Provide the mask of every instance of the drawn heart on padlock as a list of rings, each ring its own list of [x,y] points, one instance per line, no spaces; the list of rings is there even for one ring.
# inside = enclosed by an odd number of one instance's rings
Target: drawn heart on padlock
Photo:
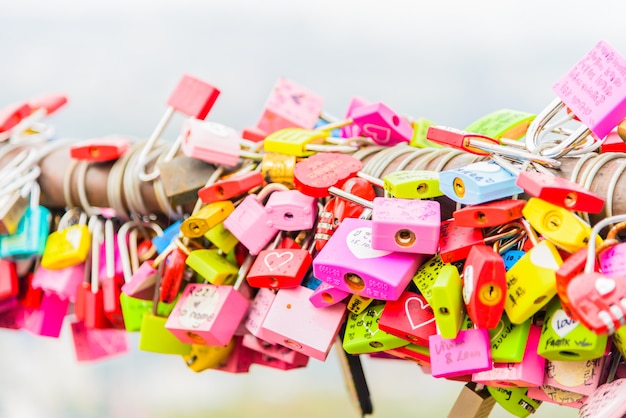
[[[353,230],[346,236],[346,242],[349,249],[354,256],[359,259],[368,259],[382,257],[392,253],[390,251],[372,249],[371,245],[371,237],[372,233],[370,227],[361,227]]]
[[[405,300],[405,312],[412,330],[415,330],[427,325],[435,321],[434,315],[432,319],[419,323],[415,323],[412,317],[412,313],[415,309],[415,305],[419,306],[419,310],[422,311],[431,306],[428,304],[424,305],[421,299],[416,297],[411,297]]]
[[[589,418],[601,416],[606,417],[622,417],[626,412],[626,404],[622,401],[626,396],[626,379],[621,378],[609,383],[604,384],[597,388],[592,395],[590,395],[584,403],[579,412],[579,418]]]
[[[551,325],[556,334],[561,338],[563,338],[576,328],[579,324],[579,322],[572,319],[566,314],[564,310],[559,309],[552,315]]]
[[[495,342],[504,330],[505,326],[505,324],[503,320],[502,319],[499,321],[497,326],[493,332],[493,336],[490,341],[491,341],[491,343]]]
[[[293,252],[281,252],[283,253],[275,252],[271,252],[266,255],[264,259],[264,263],[271,272],[286,264],[290,262],[293,258]],[[278,260],[282,260],[277,264],[273,263],[271,259]]]
[[[377,144],[381,144],[383,145],[387,143],[391,138],[391,131],[389,128],[385,128],[374,124],[365,124],[362,128],[364,134],[365,134],[374,140]]]
[[[559,266],[548,246],[540,243],[531,250],[529,255],[531,263],[539,267],[549,269],[556,271],[559,267]]]
[[[367,332],[372,336],[374,336],[379,330],[378,328],[374,331],[371,330],[367,324],[366,318],[367,314],[371,311],[365,310],[361,318],[362,322],[363,320],[363,325]],[[373,319],[378,316],[379,318],[382,314],[382,310],[381,310],[376,313],[376,311],[374,311],[375,315],[372,316],[372,320]],[[378,321],[375,322],[378,323]]]

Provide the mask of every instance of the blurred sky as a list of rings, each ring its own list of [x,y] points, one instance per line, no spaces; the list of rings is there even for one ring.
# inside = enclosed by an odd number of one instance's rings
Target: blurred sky
[[[356,95],[385,103],[401,114],[428,118],[438,123],[463,128],[482,115],[504,107],[537,113],[555,97],[550,86],[600,40],[606,40],[625,55],[626,47],[622,18],[626,15],[624,0],[599,2],[579,1],[424,1],[320,0],[313,2],[278,0],[254,1],[129,0],[87,1],[6,0],[0,3],[0,54],[0,106],[46,93],[59,92],[69,95],[69,104],[50,120],[60,137],[88,138],[117,133],[146,138],[162,116],[167,98],[183,73],[195,75],[223,91],[208,118],[239,129],[255,124],[275,80],[282,75],[324,96],[326,111],[341,118],[351,97]],[[180,358],[139,352],[131,335],[131,354],[95,364],[76,364],[67,328],[59,340],[37,338],[23,333],[0,330],[0,417],[61,417],[106,416],[121,417],[192,416],[194,410],[207,411],[216,406],[233,411],[247,401],[259,404],[253,416],[279,416],[280,408],[295,399],[318,398],[343,408],[326,416],[352,416],[334,354],[325,364],[314,360],[306,369],[283,373],[258,369],[250,375],[229,375],[209,371],[198,375],[188,370]],[[398,361],[367,360],[365,365],[378,417],[445,416],[462,385],[426,377],[417,367]],[[535,417],[577,416],[575,410],[544,404]],[[300,417],[319,416],[306,409],[300,410]],[[509,416],[497,406],[492,416]]]

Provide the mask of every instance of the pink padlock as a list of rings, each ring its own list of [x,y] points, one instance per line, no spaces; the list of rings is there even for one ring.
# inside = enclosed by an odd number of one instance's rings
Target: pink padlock
[[[555,388],[585,396],[591,395],[601,383],[603,378],[603,370],[609,357],[605,356],[597,359],[582,361],[556,361],[546,360],[544,380],[542,384]]]
[[[234,343],[235,345],[233,350],[224,364],[214,369],[231,373],[248,373],[253,361],[254,351],[249,348],[244,346],[242,342],[243,336],[234,336]]]
[[[154,292],[153,289],[158,277],[157,269],[153,265],[152,260],[147,260],[142,263],[136,271],[132,274],[131,279],[122,285],[121,290],[126,295],[142,299],[151,300]]]
[[[491,370],[484,371],[473,374],[472,380],[477,383],[495,387],[537,387],[543,385],[546,360],[537,354],[537,350],[542,327],[535,325],[531,325],[523,358],[520,363],[494,363]]]
[[[230,127],[215,122],[189,118],[184,121],[181,133],[182,140],[181,145],[181,149],[184,154],[189,157],[198,159],[210,163],[219,164],[230,167],[236,166],[239,160],[240,154],[240,142],[241,138],[236,130]]]
[[[36,335],[47,336],[55,338],[59,337],[65,317],[67,313],[69,305],[69,299],[62,298],[55,293],[44,293],[40,307],[27,313],[25,318],[24,329]]]
[[[433,377],[454,377],[466,375],[488,370],[492,368],[491,348],[488,331],[485,329],[476,329],[461,330],[455,339],[445,339],[438,335],[433,335],[429,337],[429,346],[431,362],[431,371]]]
[[[344,304],[340,304],[320,309],[313,306],[309,300],[313,290],[300,286],[295,288],[281,289],[277,294],[262,324],[262,331],[263,339],[269,342],[279,344],[321,361],[325,361],[338,335],[340,327],[344,320],[347,311]]]
[[[626,379],[618,379],[604,384],[584,401],[584,403],[579,412],[579,418],[616,418],[623,417],[626,413],[626,404],[624,400],[626,397]]]
[[[363,219],[345,218],[326,244],[313,260],[314,276],[320,280],[340,289],[366,297],[384,300],[397,300],[408,285],[416,271],[426,258],[421,254],[395,252],[373,249],[371,244],[372,236],[372,221]]]
[[[439,246],[441,220],[440,203],[436,201],[388,198],[376,197],[374,201],[372,216],[372,249],[381,250],[427,254],[436,254]]]
[[[33,288],[40,289],[47,293],[53,293],[57,295],[62,299],[66,299],[73,303],[76,301],[76,296],[78,287],[85,279],[85,263],[81,263],[76,265],[62,269],[56,270],[47,269],[41,266],[36,269],[33,276],[32,283]]]
[[[334,287],[327,283],[323,282],[314,290],[309,299],[313,306],[317,308],[322,308],[334,305],[342,301],[351,294],[344,290]]]
[[[243,335],[242,344],[245,346],[261,354],[298,367],[306,366],[309,360],[309,357],[301,353],[281,345],[269,343],[250,334]]]
[[[244,324],[247,330],[253,335],[263,340],[267,340],[266,336],[262,327],[266,317],[276,297],[276,291],[268,288],[260,288],[249,306],[246,318]]]
[[[0,301],[0,328],[17,330],[23,328],[25,315],[27,311],[17,298],[13,297]]]
[[[252,358],[253,365],[255,364],[280,370],[284,371],[306,367],[306,364],[290,363],[280,359],[263,353],[258,351],[253,351]],[[303,356],[307,359],[309,357]]]
[[[378,102],[356,108],[352,113],[351,120],[361,128],[361,135],[372,138],[378,145],[392,146],[404,142],[409,143],[413,135],[413,128],[409,122],[395,113],[392,109],[382,103]]]
[[[265,209],[268,215],[268,225],[283,231],[296,231],[307,230],[313,228],[318,212],[317,199],[306,195],[297,190],[285,190],[272,193],[265,204]]]
[[[353,96],[350,101],[345,115],[345,119],[352,119],[353,114],[357,108],[370,104],[370,102],[364,98],[357,96]],[[341,128],[341,136],[345,138],[357,137],[357,136],[361,135],[361,128],[355,124],[351,124]]]
[[[71,328],[76,357],[78,362],[92,361],[111,357],[128,352],[128,346],[126,336],[126,331],[114,329],[90,329],[85,326],[84,322],[80,321],[71,322]]]
[[[600,268],[604,276],[608,277],[613,276],[617,276],[626,271],[626,243],[619,243],[601,251],[598,255],[598,259]]]
[[[577,409],[580,409],[587,397],[577,393],[571,392],[547,385],[543,385],[539,387],[532,387],[528,388],[527,396],[542,402],[552,403]]]
[[[284,128],[293,127],[298,127],[306,129],[312,129],[317,121],[322,111],[323,100],[320,96],[288,79],[281,77],[277,81],[266,103],[257,127],[268,134]]]

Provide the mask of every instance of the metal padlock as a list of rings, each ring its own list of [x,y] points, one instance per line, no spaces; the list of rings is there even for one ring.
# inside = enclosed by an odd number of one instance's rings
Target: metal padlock
[[[272,193],[265,204],[265,209],[268,214],[267,221],[269,225],[283,231],[297,231],[312,229],[318,213],[317,199],[303,194],[297,190],[285,190]]]
[[[538,353],[545,358],[550,360],[567,361],[575,361],[592,360],[601,357],[606,351],[608,339],[607,335],[599,335],[588,329],[584,325],[568,316],[566,312],[562,309],[561,303],[557,296],[548,304],[544,320]]]
[[[0,302],[0,328],[16,330],[21,330],[24,326],[25,317],[28,309],[36,309],[25,307],[18,298],[11,298],[4,301]],[[41,303],[40,299],[39,303]]]
[[[0,235],[0,258],[12,258],[19,259],[42,255],[49,234],[51,217],[51,213],[46,207],[39,205],[40,186],[34,182],[31,188],[30,203],[19,223],[15,233],[8,235]]]
[[[156,165],[160,173],[160,179],[165,195],[173,206],[178,206],[195,201],[198,197],[200,190],[205,187],[208,180],[214,175],[216,168],[214,164],[209,164],[202,160],[184,155],[176,155],[170,160],[165,161],[157,160]]]
[[[261,117],[257,124],[258,128],[268,133],[274,132],[280,129],[291,127],[299,127],[312,130],[322,110],[323,99],[318,95],[312,91],[286,78],[280,77],[276,82],[265,104]]]
[[[308,300],[313,291],[302,286],[292,288],[282,289],[278,291],[262,323],[260,337],[266,341],[283,345],[321,361],[325,361],[339,332],[339,329],[345,318],[346,310],[342,303],[321,309],[315,308]]]
[[[454,339],[445,339],[439,335],[433,335],[429,337],[429,346],[431,358],[431,369],[433,377],[453,377],[471,374],[492,369],[492,362],[489,335],[487,329],[473,328],[473,329],[461,330]]]
[[[22,195],[20,190],[16,190],[10,193],[4,193],[0,198],[0,236],[11,235],[17,231],[19,224],[28,206],[28,200]]]
[[[412,343],[408,343],[410,344],[392,349],[386,350],[381,353],[390,355],[401,359],[408,360],[416,362],[419,366],[430,366],[430,352],[429,347]],[[369,355],[380,354],[378,353],[372,353]]]
[[[261,167],[261,173],[265,182],[268,183],[273,183],[282,184],[293,189],[294,185],[294,171],[297,159],[296,156],[276,153],[264,153],[262,158]]]
[[[517,363],[522,361],[527,346],[529,331],[531,327],[531,319],[519,324],[512,324],[505,313],[504,312],[497,326],[489,331],[490,335],[492,358],[495,363]]]
[[[69,149],[71,159],[93,162],[105,162],[117,160],[123,156],[130,148],[131,142],[128,138],[121,136],[106,136],[108,137],[93,138],[82,140],[72,144]]]
[[[321,282],[314,290],[309,300],[315,307],[320,308],[330,306],[341,302],[347,298],[350,294],[349,292],[336,288],[325,282]]]
[[[618,235],[624,228],[626,224],[620,222],[613,226],[606,235],[606,238],[596,251],[599,265],[599,269],[604,274],[608,276],[617,275],[626,270],[626,245],[618,240]],[[587,260],[585,251],[585,261]]]
[[[466,315],[466,311],[462,296],[462,290],[463,284],[460,275],[456,266],[449,264],[442,266],[430,290],[430,302],[433,312],[439,333],[443,338],[450,339],[456,338]]]
[[[525,192],[515,184],[516,177],[493,161],[481,161],[470,164],[466,166],[450,170],[445,170],[439,173],[440,188],[443,193],[452,200],[458,203],[470,205],[485,203],[491,201],[510,197]]]
[[[416,170],[412,171],[404,170],[399,170],[388,174],[383,177],[384,190],[392,197],[406,199],[428,199],[442,196],[444,195],[439,186],[439,173],[435,171],[423,170]]]
[[[473,382],[468,382],[463,388],[452,407],[448,416],[448,418],[462,417],[469,418],[488,418],[495,404],[495,400],[483,385],[480,385]]]
[[[75,321],[71,323],[71,330],[76,358],[78,362],[82,362],[93,361],[120,355],[128,352],[128,346],[125,332],[120,330],[112,329],[88,329],[82,321]]]
[[[239,268],[235,265],[227,260],[217,249],[199,249],[191,251],[186,259],[185,263],[203,279],[207,282],[216,285],[232,285],[236,279]]]
[[[376,197],[373,204],[372,219],[372,249],[381,250],[427,254],[433,254],[437,253],[439,245],[441,218],[440,203],[436,201],[414,200]]]
[[[163,253],[159,256],[165,255],[162,262],[164,267],[160,283],[159,300],[165,303],[172,303],[178,296],[182,290],[186,281],[190,278],[187,276],[186,261],[190,252],[181,242],[178,238],[174,241],[174,246],[169,254]]]
[[[349,354],[361,354],[378,352],[392,349],[408,345],[411,341],[405,338],[402,338],[382,330],[379,325],[385,307],[385,303],[384,304],[371,305],[360,314],[349,313],[346,323],[346,329],[343,340],[343,349]]]
[[[528,338],[523,357],[521,362],[494,363],[491,370],[479,372],[472,375],[472,381],[494,387],[524,387],[541,386],[544,380],[545,358],[537,354],[537,349],[541,332],[541,327],[532,324],[528,334]]]
[[[410,282],[414,274],[425,259],[422,254],[404,253],[376,250],[371,247],[372,230],[370,221],[362,219],[345,218],[329,241],[313,260],[313,268],[315,277],[334,286],[358,295],[384,300],[396,300]]]
[[[487,389],[499,405],[508,412],[516,416],[517,417],[524,418],[530,415],[536,411],[542,403],[530,397],[529,394],[530,389],[521,387],[510,387],[508,388],[487,386]]]
[[[26,309],[35,309],[41,305],[42,298],[44,293],[42,289],[35,288],[32,284],[34,273],[27,273],[22,279],[22,283],[20,287],[20,291],[18,296],[18,300],[21,305]]]
[[[84,262],[87,258],[90,248],[91,235],[88,227],[86,224],[87,218],[85,214],[80,214],[79,218],[77,223],[70,225],[69,223],[76,213],[76,212],[70,209],[61,219],[58,230],[49,234],[41,260],[41,266],[50,269],[60,269],[68,267]]]
[[[438,334],[433,309],[423,296],[417,293],[406,290],[397,301],[387,301],[378,322],[379,329],[387,333],[406,340],[418,345],[428,346],[428,339],[430,335]]]

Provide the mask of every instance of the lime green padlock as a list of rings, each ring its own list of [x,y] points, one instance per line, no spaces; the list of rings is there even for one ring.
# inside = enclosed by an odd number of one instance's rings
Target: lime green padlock
[[[520,324],[513,324],[504,312],[496,328],[489,330],[492,353],[492,358],[494,362],[503,363],[520,363],[523,359],[531,324],[531,318]]]
[[[140,330],[139,349],[143,351],[152,352],[161,354],[184,355],[190,354],[192,345],[183,343],[172,333],[165,327],[167,317],[158,316],[151,313],[145,313],[142,319]]]
[[[432,288],[444,264],[439,254],[437,254],[425,262],[417,271],[412,280],[426,300],[430,305],[432,297]]]
[[[189,368],[195,372],[199,372],[210,369],[216,368],[226,363],[227,360],[235,348],[235,339],[233,339],[225,346],[210,346],[193,344],[189,354],[183,356],[183,359]]]
[[[233,284],[238,274],[239,268],[230,262],[215,249],[200,249],[191,251],[186,260],[186,264],[208,282],[215,285],[228,285]]]
[[[132,297],[122,293],[120,295],[120,304],[124,320],[125,328],[127,332],[137,332],[141,330],[141,326],[144,314],[152,312],[153,308],[153,302],[150,300],[146,300]],[[174,307],[174,303],[167,304],[160,301],[157,307],[157,315],[162,316],[168,316]]]
[[[427,139],[427,132],[429,127],[435,125],[435,123],[427,119],[423,118],[420,118],[412,122],[413,130],[413,135],[410,142],[410,146],[418,148],[443,148],[443,146]]]
[[[528,388],[518,387],[502,388],[487,386],[488,390],[498,404],[510,413],[518,417],[522,418],[526,417],[535,412],[542,402],[531,398],[527,395],[528,391]]]
[[[423,170],[410,170],[404,171],[400,170],[389,174],[383,177],[383,185],[384,189],[390,197],[412,199],[425,199],[443,196],[443,192],[440,189],[439,175],[437,171]]]
[[[626,325],[621,327],[612,335],[612,340],[615,346],[622,356],[626,358]]]
[[[451,339],[456,338],[460,329],[466,313],[465,307],[462,296],[462,292],[463,284],[456,266],[451,264],[447,264],[442,266],[436,279],[431,289],[431,298],[430,302],[435,318],[439,333],[444,338]]]
[[[408,345],[410,341],[394,336],[379,329],[378,322],[382,313],[384,308],[384,304],[371,305],[359,315],[351,313],[348,317],[343,342],[343,348],[349,354],[363,354],[383,351]]]
[[[524,136],[531,122],[535,119],[536,115],[530,113],[509,109],[500,109],[484,116],[475,121],[468,126],[465,131],[484,135],[496,139],[505,138],[517,140]]]
[[[239,241],[231,232],[224,227],[223,222],[220,222],[212,228],[207,231],[203,236],[208,240],[220,250],[226,253],[231,252],[235,247]]]
[[[599,335],[588,329],[581,323],[569,317],[562,308],[560,298],[556,297],[548,304],[546,312],[537,353],[548,360],[565,361],[579,361],[596,359],[603,356],[606,350],[608,339],[608,335]]]

